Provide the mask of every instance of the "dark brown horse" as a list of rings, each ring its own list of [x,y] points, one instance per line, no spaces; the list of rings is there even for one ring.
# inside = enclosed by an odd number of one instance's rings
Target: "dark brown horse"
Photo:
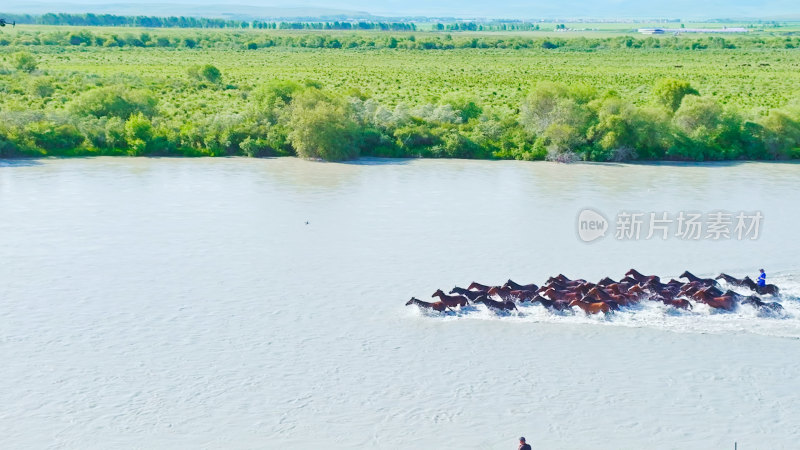
[[[456,286],[448,293],[453,294],[457,294],[467,298],[471,301],[473,301],[477,298],[485,294],[484,292],[474,291],[467,290]]]
[[[723,295],[723,292],[719,289],[713,286],[710,286],[699,281],[695,281],[684,284],[677,295],[683,295],[693,297],[699,292],[702,291],[702,295],[719,296]]]
[[[673,299],[680,293],[678,285],[662,284],[654,280],[650,280],[641,287],[652,294],[651,295],[666,299]]]
[[[716,286],[717,282],[713,279],[709,278],[700,278],[694,275],[688,271],[684,271],[679,278],[685,278],[692,282],[699,282],[706,285],[712,286]]]
[[[413,297],[406,303],[406,307],[413,304],[421,308],[430,309],[441,312],[445,312],[444,311],[450,308],[441,301],[432,303],[430,302],[426,302]]]
[[[775,296],[779,295],[779,289],[776,285],[768,284],[764,286],[758,286],[755,290],[758,294],[763,295],[771,295]]]
[[[460,295],[454,296],[449,296],[445,294],[440,288],[431,297],[438,297],[440,301],[449,307],[462,306],[466,306],[468,303],[467,298]]]
[[[616,303],[620,306],[629,306],[638,302],[637,296],[633,295],[629,297],[627,296],[609,292],[605,290],[598,287],[595,287],[587,292],[587,294],[602,301],[611,301]]]
[[[742,286],[750,288],[753,291],[761,295],[771,295],[775,296],[779,295],[780,290],[776,285],[772,284],[767,284],[764,286],[758,286],[749,276],[745,276],[742,280]]]
[[[489,309],[496,310],[517,310],[516,304],[512,301],[498,301],[490,299],[487,295],[479,298],[474,301],[475,304],[482,303],[486,305]]]
[[[646,276],[640,273],[634,269],[630,269],[629,271],[625,273],[625,277],[631,277],[639,283],[643,283],[650,280],[654,280],[660,283],[660,278],[654,275]]]
[[[502,287],[506,287],[510,288],[514,290],[529,291],[536,291],[539,287],[535,284],[532,283],[527,285],[521,285],[509,279]]]
[[[553,283],[553,282],[564,285],[569,286],[576,286],[586,282],[586,280],[580,279],[572,280],[560,273],[557,277],[551,277],[547,280],[547,284]]]
[[[633,285],[626,283],[615,283],[605,286],[605,288],[607,291],[622,295],[626,295],[633,286],[639,286],[637,285]]]
[[[613,284],[614,284],[618,283],[612,279],[608,277],[604,277],[603,279],[599,280],[597,284],[600,286],[606,287]]]
[[[569,308],[569,302],[564,300],[553,300],[537,295],[531,299],[531,304],[539,303],[548,309],[552,309],[557,311],[561,311]]]
[[[734,286],[745,287],[750,287],[755,286],[751,279],[747,278],[748,279],[739,279],[724,273],[722,273],[715,278],[716,280],[723,279],[727,283]],[[747,281],[749,279],[751,285],[748,285]]]
[[[771,312],[780,312],[784,310],[781,304],[777,302],[765,302],[761,300],[758,296],[754,295],[750,295],[742,300],[741,303],[743,306],[748,304],[759,310],[763,309],[767,309]]]

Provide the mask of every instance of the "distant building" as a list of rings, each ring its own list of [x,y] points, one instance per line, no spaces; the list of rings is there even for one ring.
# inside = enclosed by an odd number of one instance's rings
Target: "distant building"
[[[747,33],[749,30],[745,28],[737,27],[730,28],[713,29],[697,28],[642,28],[638,29],[638,33],[649,35],[671,33]]]

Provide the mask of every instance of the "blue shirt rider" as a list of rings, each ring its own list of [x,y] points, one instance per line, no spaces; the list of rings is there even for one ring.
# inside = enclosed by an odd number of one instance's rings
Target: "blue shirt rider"
[[[764,269],[760,269],[760,275],[758,276],[757,283],[758,286],[763,287],[766,285],[766,275]]]

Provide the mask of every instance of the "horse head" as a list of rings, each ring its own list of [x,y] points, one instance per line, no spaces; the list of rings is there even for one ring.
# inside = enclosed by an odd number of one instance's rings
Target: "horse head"
[[[644,277],[644,275],[643,275],[635,269],[632,268],[623,275],[631,277],[637,279]]]
[[[603,279],[599,280],[597,284],[603,286],[607,286],[615,283],[615,281],[609,277],[604,277]]]
[[[437,290],[431,297],[441,296],[445,295],[441,289],[437,289]]]

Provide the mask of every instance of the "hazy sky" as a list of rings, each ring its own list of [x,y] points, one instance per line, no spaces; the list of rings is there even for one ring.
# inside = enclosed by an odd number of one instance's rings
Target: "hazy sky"
[[[49,6],[72,5],[71,10],[77,4],[102,6],[107,9],[118,3],[125,3],[128,10],[132,4],[141,6],[141,14],[147,14],[147,3],[192,5],[195,9],[202,5],[224,5],[234,11],[237,5],[286,8],[309,7],[363,11],[379,15],[471,16],[521,18],[556,17],[595,17],[600,18],[629,17],[712,18],[788,16],[800,17],[800,0],[768,0],[764,1],[742,0],[562,0],[503,1],[495,2],[481,0],[392,0],[380,1],[358,0],[297,0],[293,1],[279,0],[237,0],[229,1],[195,0],[136,1],[132,0],[53,0],[49,1],[5,0],[3,4],[19,7],[43,2]]]

